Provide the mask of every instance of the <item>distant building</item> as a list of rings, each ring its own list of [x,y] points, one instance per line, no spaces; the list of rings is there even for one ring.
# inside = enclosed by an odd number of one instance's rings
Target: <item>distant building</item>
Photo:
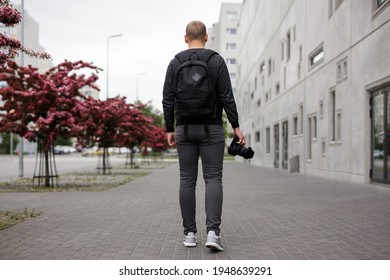
[[[319,1],[297,0],[244,0],[241,7],[237,32],[239,36],[237,62],[237,91],[236,98],[239,110],[241,126],[256,154],[250,163],[256,165],[361,183],[375,182],[390,183],[390,177],[390,101],[390,0],[337,0]],[[225,34],[213,32],[215,44],[220,48]]]
[[[224,57],[230,74],[233,90],[235,94],[236,91],[237,64],[238,46],[238,35],[237,31],[238,27],[238,22],[240,15],[241,8],[241,4],[237,3],[222,3],[221,8],[219,22],[214,24],[208,31],[209,37],[206,47],[214,50]]]

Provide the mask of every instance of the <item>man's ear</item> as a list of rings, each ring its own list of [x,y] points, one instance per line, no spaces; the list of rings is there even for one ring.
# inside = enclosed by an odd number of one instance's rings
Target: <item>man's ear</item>
[[[206,43],[208,40],[208,34],[206,34],[204,42]]]
[[[187,43],[188,45],[189,41],[187,35],[184,36],[185,43]]]

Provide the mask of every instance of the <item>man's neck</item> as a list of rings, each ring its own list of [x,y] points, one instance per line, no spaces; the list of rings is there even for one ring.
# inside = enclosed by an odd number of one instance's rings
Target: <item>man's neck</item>
[[[205,47],[205,43],[202,41],[194,40],[188,43],[188,47],[189,49],[198,48],[203,48]]]

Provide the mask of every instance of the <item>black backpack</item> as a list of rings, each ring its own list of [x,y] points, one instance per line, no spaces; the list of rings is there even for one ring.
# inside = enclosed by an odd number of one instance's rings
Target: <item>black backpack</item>
[[[216,108],[216,94],[208,65],[210,58],[217,53],[211,50],[207,49],[201,53],[195,52],[183,51],[175,56],[181,64],[176,74],[175,86],[176,92],[175,96],[176,100],[175,106],[177,115],[182,118],[196,118],[201,117],[206,118],[215,116]]]

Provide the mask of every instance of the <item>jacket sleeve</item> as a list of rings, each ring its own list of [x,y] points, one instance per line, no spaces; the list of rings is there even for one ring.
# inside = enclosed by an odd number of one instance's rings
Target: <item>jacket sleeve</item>
[[[231,83],[230,76],[225,62],[223,58],[219,55],[219,63],[217,80],[216,89],[218,93],[219,99],[222,104],[222,106],[226,113],[229,121],[232,127],[235,128],[239,127],[239,122],[237,110],[232,88]]]
[[[174,109],[175,99],[174,78],[173,66],[171,61],[167,69],[164,85],[163,88],[163,100],[162,100],[166,130],[168,132],[173,132],[175,131],[174,124],[174,115],[175,107]]]

